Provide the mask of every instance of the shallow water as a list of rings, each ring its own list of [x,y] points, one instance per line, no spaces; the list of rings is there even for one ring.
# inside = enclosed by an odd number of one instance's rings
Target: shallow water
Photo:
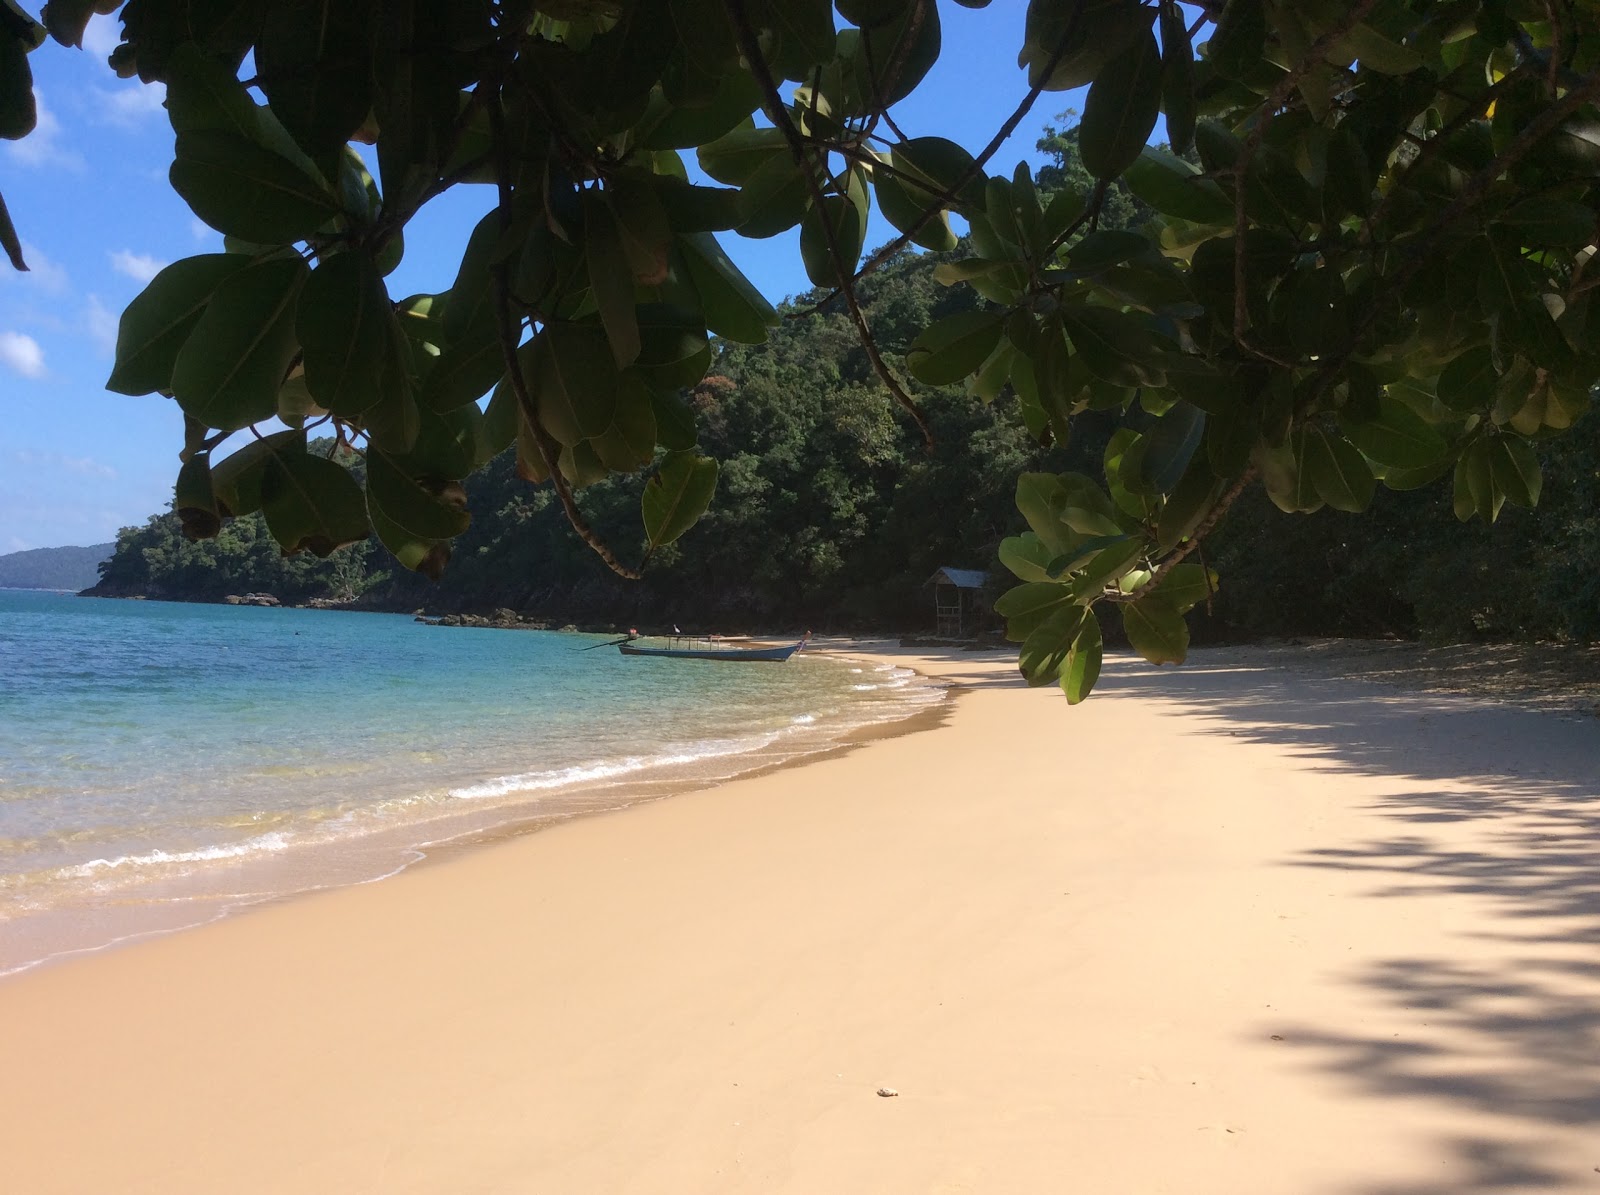
[[[209,919],[236,906],[310,888],[376,879],[419,857],[421,846],[506,825],[562,818],[717,780],[828,747],[860,726],[910,716],[942,695],[908,672],[802,653],[783,665],[624,658],[598,637],[424,626],[403,615],[80,599],[66,595],[0,590],[0,974],[70,950]]]

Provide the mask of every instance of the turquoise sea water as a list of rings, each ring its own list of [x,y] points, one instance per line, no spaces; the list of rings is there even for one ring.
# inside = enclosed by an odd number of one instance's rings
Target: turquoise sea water
[[[604,639],[551,633],[427,627],[401,615],[80,599],[66,595],[0,590],[0,974],[61,953],[210,919],[240,905],[311,888],[376,879],[418,858],[427,844],[651,798],[828,747],[861,725],[908,716],[941,697],[905,670],[803,653],[784,665],[629,659],[610,648],[579,650]]]

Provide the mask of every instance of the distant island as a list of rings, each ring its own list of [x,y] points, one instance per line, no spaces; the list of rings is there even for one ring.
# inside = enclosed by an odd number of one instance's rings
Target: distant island
[[[77,591],[91,587],[99,581],[99,564],[111,558],[117,546],[113,542],[89,546],[68,546],[32,549],[0,555],[0,588],[63,590]]]

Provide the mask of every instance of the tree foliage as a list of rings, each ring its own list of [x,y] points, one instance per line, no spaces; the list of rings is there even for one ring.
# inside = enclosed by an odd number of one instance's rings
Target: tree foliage
[[[228,253],[175,263],[124,315],[113,386],[172,396],[187,420],[178,512],[201,537],[256,509],[284,550],[327,554],[372,530],[405,567],[437,576],[468,517],[463,479],[514,443],[521,476],[550,488],[579,535],[619,573],[635,573],[586,521],[574,491],[615,474],[654,473],[640,495],[650,544],[665,547],[713,502],[718,476],[682,395],[711,368],[714,340],[761,343],[778,318],[717,247],[717,232],[764,238],[798,226],[803,263],[859,339],[873,377],[927,433],[914,386],[961,383],[979,400],[1010,392],[1028,435],[1061,442],[1091,412],[1120,422],[1093,471],[1021,475],[1016,498],[1030,529],[1001,549],[1022,584],[1001,599],[1026,675],[1081,700],[1097,675],[1101,610],[1116,609],[1126,638],[1152,663],[1182,661],[1189,640],[1185,612],[1210,597],[1218,578],[1191,555],[1254,484],[1284,513],[1363,512],[1381,488],[1404,493],[1448,477],[1457,517],[1487,521],[1538,501],[1545,484],[1535,443],[1569,428],[1586,407],[1597,364],[1590,327],[1600,151],[1600,20],[1589,4],[1524,0],[1225,0],[1193,13],[1172,0],[1031,0],[1020,60],[1032,89],[1005,135],[1043,91],[1089,85],[1076,138],[1087,180],[987,172],[994,145],[976,158],[946,138],[903,134],[892,111],[944,52],[935,0],[675,0],[631,5],[602,0],[128,0],[113,67],[165,85],[175,137],[171,182],[200,218],[227,235]],[[907,244],[953,249],[952,214],[968,225],[971,251],[935,272],[986,300],[936,318],[897,349],[873,329],[857,289]],[[497,207],[467,236],[455,285],[439,295],[390,296],[386,284],[415,211],[448,187],[492,185]],[[40,27],[7,0],[0,4],[0,135],[25,135],[34,120],[25,56],[49,34],[72,45],[96,3],[51,3]],[[304,449],[309,420],[369,461],[365,488]],[[289,426],[213,463],[227,434],[276,417]],[[1135,229],[1105,226],[1122,184],[1152,216]],[[875,209],[900,235],[863,261]],[[690,181],[682,154],[690,149],[716,187]],[[0,240],[19,263],[15,233],[0,215]],[[1162,116],[1170,152],[1148,146]]]

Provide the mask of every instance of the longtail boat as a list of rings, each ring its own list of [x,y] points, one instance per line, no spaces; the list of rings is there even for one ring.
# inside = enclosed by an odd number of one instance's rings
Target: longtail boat
[[[638,637],[632,636],[615,644],[622,655],[734,661],[784,662],[804,647],[810,636],[809,631],[802,639],[792,644],[777,646],[735,646],[735,642],[716,636],[671,636],[665,638],[665,646],[653,647],[640,646]]]

